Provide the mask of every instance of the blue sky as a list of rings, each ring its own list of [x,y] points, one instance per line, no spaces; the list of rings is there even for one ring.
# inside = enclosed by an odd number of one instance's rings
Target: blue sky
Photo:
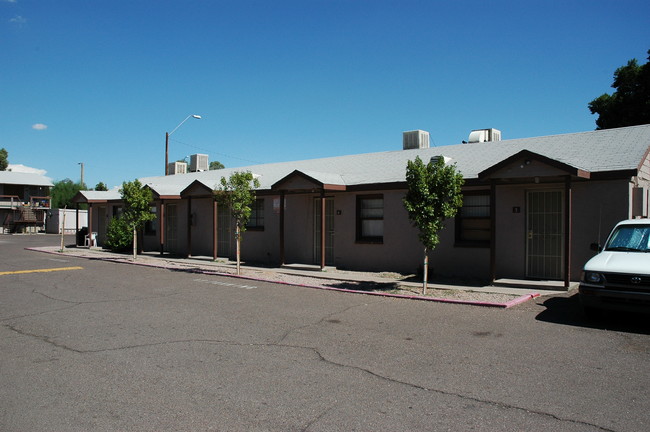
[[[101,181],[112,187],[139,177],[164,174],[164,137],[191,113],[203,116],[201,120],[189,119],[170,138],[170,161],[205,152],[228,167],[401,149],[401,132],[421,128],[431,133],[432,146],[451,145],[466,139],[473,128],[499,128],[506,139],[594,130],[596,117],[590,114],[586,103],[611,89],[613,71],[634,57],[644,64],[650,47],[650,3],[646,0],[483,1],[285,0],[176,0],[0,0],[0,146],[8,150],[10,163],[45,169],[52,180],[80,179],[80,161],[85,165],[85,182],[91,187]]]

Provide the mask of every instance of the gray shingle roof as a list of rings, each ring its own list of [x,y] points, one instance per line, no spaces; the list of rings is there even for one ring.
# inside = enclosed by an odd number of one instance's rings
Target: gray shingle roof
[[[262,189],[269,189],[275,183],[296,169],[316,178],[327,180],[337,184],[341,181],[348,186],[369,184],[401,182],[405,180],[406,162],[418,156],[425,162],[432,157],[441,155],[451,158],[466,179],[476,179],[480,172],[525,149],[585,171],[593,172],[637,169],[650,147],[650,124],[623,128],[493,142],[451,145],[424,149],[402,150],[257,165],[211,171],[166,176],[141,178],[140,181],[162,195],[178,194],[196,179],[209,188],[214,188],[222,176],[228,177],[234,171],[250,171],[258,176]]]
[[[99,202],[115,200],[121,200],[121,195],[118,189],[112,189],[107,191],[79,191],[73,198],[73,202]]]
[[[0,171],[0,184],[26,185],[31,186],[53,186],[51,179],[40,174],[23,172],[5,171]]]

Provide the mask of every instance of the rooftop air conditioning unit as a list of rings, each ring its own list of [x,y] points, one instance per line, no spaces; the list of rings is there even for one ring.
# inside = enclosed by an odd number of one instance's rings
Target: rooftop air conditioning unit
[[[207,154],[195,154],[190,156],[190,172],[207,171],[209,170],[209,159]]]
[[[486,129],[472,130],[469,136],[468,143],[476,143],[496,141],[501,141],[501,131],[496,129]]]
[[[415,130],[403,132],[403,150],[412,149],[416,149],[429,148],[430,137],[429,132],[422,130]]]
[[[441,158],[446,166],[447,165],[452,161],[452,158],[441,155],[437,155],[439,156],[435,156],[431,157],[430,162],[436,164]]]
[[[182,174],[188,173],[187,172],[187,163],[185,162],[173,162],[168,164],[168,171],[169,175]]]

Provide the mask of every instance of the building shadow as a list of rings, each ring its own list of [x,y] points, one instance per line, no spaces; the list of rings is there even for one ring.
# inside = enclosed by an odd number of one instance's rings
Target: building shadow
[[[604,311],[596,317],[587,317],[583,311],[580,304],[578,292],[565,296],[556,296],[546,299],[541,305],[545,307],[545,310],[536,316],[536,320],[557,324],[614,331],[642,334],[650,334],[650,314],[635,313],[612,311]]]
[[[383,283],[377,282],[356,282],[351,281],[347,282],[341,282],[326,284],[327,287],[345,290],[361,291],[365,291],[369,292],[374,291],[378,292],[387,293],[395,292],[402,289],[398,283],[390,282]]]

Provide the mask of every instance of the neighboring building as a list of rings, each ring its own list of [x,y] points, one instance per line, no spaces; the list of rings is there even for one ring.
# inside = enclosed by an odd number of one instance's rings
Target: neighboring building
[[[45,215],[50,206],[50,189],[53,185],[50,179],[38,173],[28,172],[0,171],[0,219],[3,233],[34,231],[44,230]]]
[[[73,234],[83,227],[88,228],[88,210],[62,209],[52,209],[47,212],[45,224],[46,226],[46,232],[50,234],[61,234],[62,230],[66,234]]]
[[[270,164],[139,179],[154,195],[153,207],[158,217],[144,232],[144,248],[185,256],[194,255],[232,257],[234,253],[234,231],[228,210],[216,205],[211,192],[222,176],[227,177],[235,171],[251,171],[261,182],[249,227],[243,238],[242,259],[266,264],[307,263],[361,270],[415,272],[422,261],[422,248],[402,203],[406,188],[405,175],[407,161],[419,156],[424,162],[441,155],[457,166],[465,179],[463,207],[456,218],[448,221],[439,245],[429,256],[434,273],[454,277],[471,277],[490,281],[498,278],[563,280],[568,287],[570,280],[578,280],[583,263],[591,256],[590,243],[601,241],[618,220],[648,216],[648,192],[650,185],[650,125],[532,138],[500,141],[500,132],[491,128],[483,135],[473,132],[471,143],[427,148],[428,134],[416,130],[416,140],[404,138],[404,150]],[[96,224],[111,213],[106,208]],[[101,206],[119,205],[106,200]]]

